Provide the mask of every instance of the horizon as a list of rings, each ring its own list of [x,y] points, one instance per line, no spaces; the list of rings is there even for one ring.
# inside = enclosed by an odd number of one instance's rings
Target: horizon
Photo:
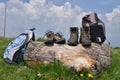
[[[15,37],[19,35],[21,33],[30,28],[34,27],[36,28],[35,32],[36,36],[36,38],[44,36],[44,35],[47,30],[51,30],[55,32],[62,32],[66,39],[68,39],[70,35],[69,34],[69,27],[73,26],[74,27],[76,26],[80,28],[81,26],[81,20],[83,16],[90,13],[95,12],[97,13],[99,18],[105,23],[106,33],[107,38],[111,43],[112,47],[120,47],[120,37],[119,33],[120,27],[120,15],[120,1],[116,0],[117,1],[112,0],[100,1],[95,0],[91,1],[87,0],[0,0],[0,26],[1,30],[0,32],[0,36],[3,36],[4,34],[4,24],[5,8],[5,4],[7,4],[6,24],[6,37]]]

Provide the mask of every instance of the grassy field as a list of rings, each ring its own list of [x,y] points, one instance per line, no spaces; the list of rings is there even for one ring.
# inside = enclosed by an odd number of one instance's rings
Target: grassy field
[[[0,38],[0,80],[90,80],[88,79],[95,80],[120,80],[120,48],[118,47],[119,48],[114,48],[112,49],[112,53],[111,58],[112,56],[111,63],[111,67],[103,72],[99,74],[95,75],[97,76],[93,78],[87,78],[87,77],[83,79],[84,78],[80,77],[79,73],[77,73],[74,71],[63,66],[59,63],[50,64],[48,65],[44,65],[44,64],[33,67],[27,67],[23,64],[15,65],[11,65],[4,62],[3,58],[3,54],[5,49],[8,44],[12,39],[8,38]]]

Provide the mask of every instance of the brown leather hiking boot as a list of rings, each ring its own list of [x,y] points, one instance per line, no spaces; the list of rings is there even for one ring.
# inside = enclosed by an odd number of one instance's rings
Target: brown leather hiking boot
[[[56,33],[54,36],[54,42],[58,44],[65,44],[66,41],[62,34],[63,33]]]
[[[78,44],[78,27],[70,27],[70,37],[68,41],[68,45],[75,46]]]
[[[83,45],[81,46],[87,47],[91,46],[90,34],[89,29],[88,27],[83,27],[85,28],[81,28],[80,41],[79,42]]]
[[[47,45],[53,45],[54,42],[53,37],[54,37],[54,33],[51,31],[49,31],[45,34],[44,39],[44,43]]]

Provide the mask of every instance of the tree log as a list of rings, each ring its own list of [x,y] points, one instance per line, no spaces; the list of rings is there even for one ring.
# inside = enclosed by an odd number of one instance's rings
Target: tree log
[[[29,66],[35,65],[41,63],[49,63],[53,62],[58,61],[62,62],[63,64],[64,65],[70,68],[74,68],[76,71],[80,71],[85,68],[90,69],[94,67],[95,68],[99,71],[101,71],[105,68],[109,68],[111,63],[110,60],[111,62],[111,47],[109,45],[105,44],[100,45],[96,43],[92,43],[91,47],[86,48],[84,47],[80,44],[79,44],[76,46],[70,46],[66,44],[61,44],[63,45],[57,44],[55,44],[51,46],[45,45],[44,42],[31,41],[28,45],[26,52],[24,55],[24,59],[25,63]]]

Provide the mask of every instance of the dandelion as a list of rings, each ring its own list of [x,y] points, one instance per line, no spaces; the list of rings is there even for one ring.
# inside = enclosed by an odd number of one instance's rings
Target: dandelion
[[[39,72],[37,75],[39,78],[43,75]]]
[[[88,73],[88,77],[93,78],[93,74]]]
[[[81,72],[80,76],[83,77],[84,76]]]

